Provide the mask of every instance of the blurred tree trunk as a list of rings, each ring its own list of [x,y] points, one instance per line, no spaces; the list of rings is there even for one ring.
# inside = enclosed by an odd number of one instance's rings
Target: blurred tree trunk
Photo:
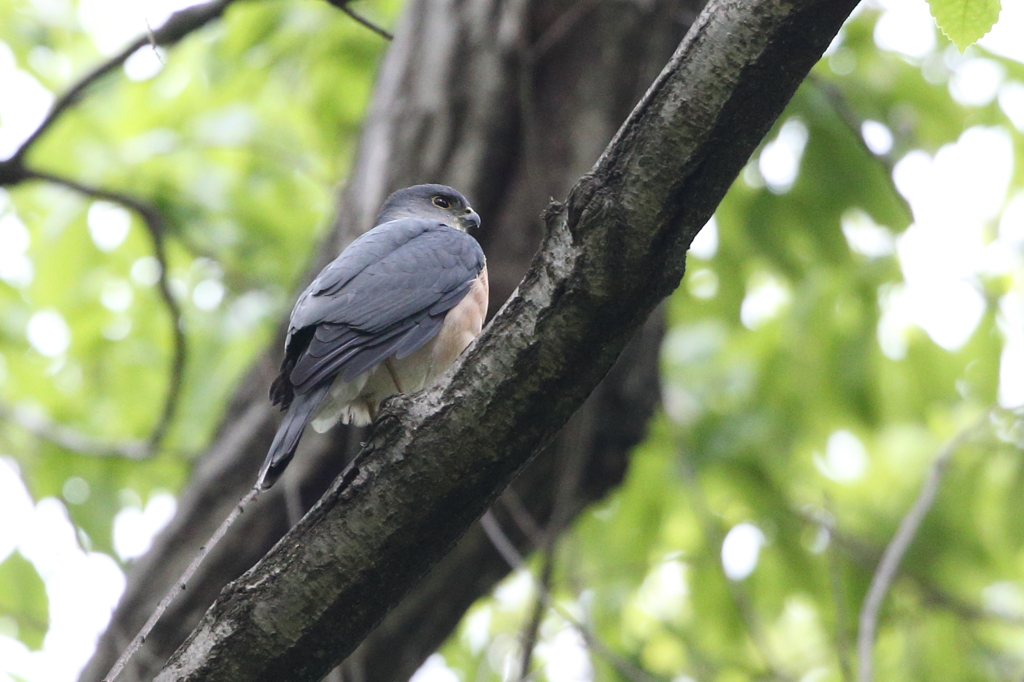
[[[479,237],[487,253],[492,285],[491,312],[495,312],[519,282],[542,236],[540,215],[550,197],[564,197],[574,182],[588,170],[678,43],[703,2],[692,0],[616,3],[593,0],[480,1],[411,0],[383,63],[351,179],[341,198],[338,216],[316,270],[368,226],[388,191],[417,182],[446,182],[465,192],[485,220]],[[524,471],[494,510],[510,538],[524,553],[532,549],[531,540],[509,516],[521,503],[539,529],[553,524],[559,531],[588,504],[621,483],[630,450],[641,438],[658,397],[657,362],[661,323],[652,319],[556,441]],[[251,485],[280,418],[265,397],[280,355],[277,346],[265,353],[235,393],[215,441],[197,463],[173,521],[130,573],[126,591],[81,680],[100,680],[201,545]],[[340,427],[322,436],[309,432],[285,477],[246,511],[170,609],[121,679],[149,680],[194,627],[224,585],[252,566],[320,496],[358,447],[360,430]],[[354,679],[405,680],[444,641],[471,603],[510,571],[477,524],[442,563],[435,567],[344,664]]]

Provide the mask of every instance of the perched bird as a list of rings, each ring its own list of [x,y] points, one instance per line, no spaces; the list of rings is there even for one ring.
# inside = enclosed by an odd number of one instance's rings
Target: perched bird
[[[259,486],[269,489],[290,462],[307,422],[322,433],[339,421],[363,426],[371,422],[381,401],[392,394],[419,391],[436,380],[480,332],[487,311],[488,283],[485,259],[480,245],[465,231],[479,227],[480,219],[461,193],[445,185],[427,184],[405,188],[390,195],[381,208],[373,228],[354,241],[316,277],[295,303],[285,341],[285,359],[269,393],[273,403],[287,410],[259,474]]]

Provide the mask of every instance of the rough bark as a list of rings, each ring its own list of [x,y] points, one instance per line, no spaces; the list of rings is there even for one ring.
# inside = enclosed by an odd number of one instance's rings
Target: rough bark
[[[854,0],[720,0],[707,7],[664,70],[591,171],[572,189],[566,206],[548,213],[546,239],[520,287],[456,366],[450,381],[414,397],[397,397],[383,410],[365,447],[307,515],[251,571],[229,585],[158,676],[157,680],[317,680],[350,653],[472,524],[529,459],[547,445],[606,372],[652,309],[679,284],[689,243],[716,206],[750,154],[855,5]]]
[[[669,56],[697,12],[699,0],[663,0],[653,3],[600,3],[587,0],[542,0],[531,3],[474,2],[470,12],[438,0],[411,3],[382,72],[350,189],[323,252],[327,259],[368,225],[377,204],[390,189],[415,182],[443,181],[465,190],[485,219],[480,238],[487,250],[492,281],[492,310],[496,310],[519,282],[542,237],[540,214],[550,196],[565,196],[575,180],[589,168]],[[127,591],[81,680],[99,680],[197,550],[251,484],[279,417],[267,404],[266,393],[278,359],[276,346],[264,355],[238,389],[212,445],[199,460],[171,524],[130,574]],[[516,495],[541,527],[548,525],[559,482],[570,462],[583,469],[579,482],[559,493],[561,524],[622,481],[630,448],[638,442],[657,397],[657,354],[662,328],[656,315],[565,432],[515,483]],[[321,495],[365,435],[341,427],[323,437],[308,432],[284,479],[247,511],[171,607],[121,680],[150,680],[197,623],[224,585],[252,566]],[[471,603],[508,572],[508,567],[476,525],[365,642],[348,664],[363,680],[404,680],[439,646]],[[533,547],[498,504],[495,509],[512,539],[524,553]]]

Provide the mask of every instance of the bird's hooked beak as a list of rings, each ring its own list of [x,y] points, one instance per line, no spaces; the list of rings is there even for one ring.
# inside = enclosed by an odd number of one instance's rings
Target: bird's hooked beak
[[[467,207],[466,212],[458,219],[463,229],[467,232],[478,229],[481,223],[480,216],[471,208]]]

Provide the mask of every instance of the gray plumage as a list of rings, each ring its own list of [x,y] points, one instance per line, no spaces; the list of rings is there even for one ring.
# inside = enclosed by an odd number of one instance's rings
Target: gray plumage
[[[439,333],[449,311],[463,301],[486,265],[478,242],[462,230],[479,225],[479,218],[459,192],[441,185],[420,185],[395,192],[382,207],[375,227],[358,238],[316,277],[295,303],[285,343],[286,355],[280,372],[271,389],[271,400],[287,411],[260,472],[259,484],[268,488],[283,471],[293,455],[306,424],[316,418],[335,382],[355,382],[386,360],[403,360],[423,347]]]

